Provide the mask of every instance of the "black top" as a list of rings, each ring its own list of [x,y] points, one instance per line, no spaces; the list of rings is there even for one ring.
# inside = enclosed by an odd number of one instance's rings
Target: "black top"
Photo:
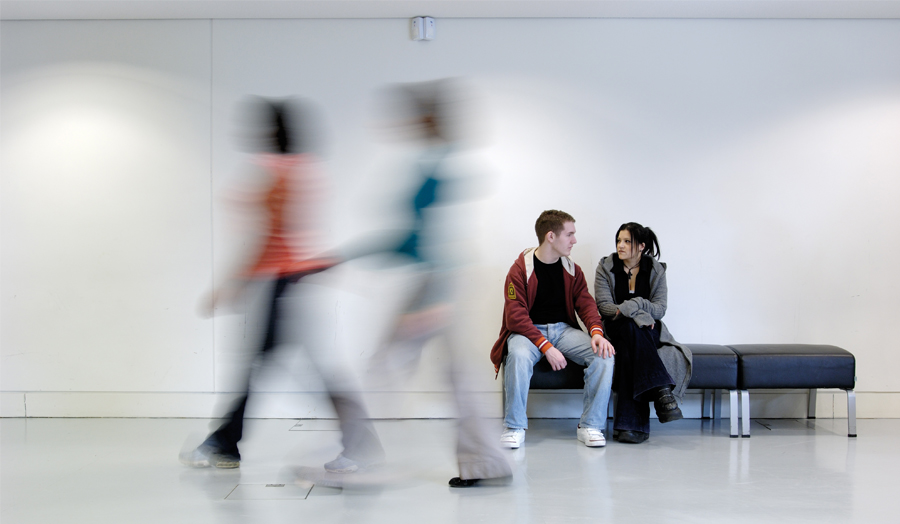
[[[623,263],[616,254],[613,259],[613,265],[612,272],[615,278],[615,303],[620,304],[631,298],[638,296],[649,300],[651,291],[650,286],[650,275],[653,266],[650,257],[646,256],[642,256],[639,267],[639,271],[636,278],[634,293],[629,292],[629,278],[627,274]]]
[[[535,300],[529,312],[531,319],[534,325],[567,322],[563,268],[560,260],[552,264],[545,264],[533,255],[535,274],[538,284]]]

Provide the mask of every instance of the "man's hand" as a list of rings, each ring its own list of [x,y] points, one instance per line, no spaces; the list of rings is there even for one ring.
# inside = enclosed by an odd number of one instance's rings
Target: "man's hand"
[[[395,335],[398,342],[408,341],[433,335],[448,325],[449,323],[452,311],[450,305],[446,303],[439,303],[417,311],[407,313],[401,316],[398,322]]]
[[[598,334],[592,336],[591,342],[594,353],[605,359],[615,355],[615,351],[611,343],[602,336]]]
[[[215,290],[205,293],[201,298],[197,310],[198,315],[205,319],[214,316],[218,299],[218,294]]]
[[[550,364],[553,371],[558,371],[566,367],[567,362],[565,358],[561,352],[556,348],[551,346],[544,354],[547,360]]]
[[[242,280],[232,280],[224,283],[218,288],[216,288],[201,297],[200,303],[198,307],[198,312],[201,317],[208,318],[214,316],[218,308],[227,305],[232,305],[236,303],[242,294],[247,283]]]

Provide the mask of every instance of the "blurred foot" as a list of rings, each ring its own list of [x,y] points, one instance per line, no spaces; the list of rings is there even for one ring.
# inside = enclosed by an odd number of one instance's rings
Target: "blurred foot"
[[[212,466],[213,464],[216,468],[225,469],[232,469],[240,467],[240,458],[233,455],[227,454],[215,454],[213,457],[214,460]]]
[[[510,474],[509,476],[486,479],[462,479],[458,477],[451,478],[448,484],[452,488],[462,488],[478,486],[498,486],[507,485],[512,481],[512,477]]]
[[[232,454],[224,453],[219,449],[207,444],[202,444],[194,449],[180,453],[179,460],[185,465],[196,468],[204,468],[213,466],[218,468],[227,469],[239,468],[240,464],[240,458]]]
[[[327,471],[320,467],[312,467],[300,466],[289,468],[290,474],[294,477],[294,481],[298,486],[307,487],[317,486],[341,489],[348,489],[365,491],[380,490],[389,485],[402,483],[410,480],[414,477],[411,472],[401,470],[389,469],[385,466],[374,467],[366,469],[362,469],[349,473],[338,473]]]
[[[293,468],[293,473],[295,477],[295,484],[306,487],[319,486],[340,489],[344,487],[345,481],[350,475],[339,473],[331,473],[320,468],[306,467],[301,467]]]
[[[355,461],[347,458],[340,453],[335,459],[325,464],[324,469],[330,473],[350,473],[358,471],[361,467],[361,465]]]
[[[383,461],[359,461],[348,458],[342,454],[339,454],[335,459],[325,464],[324,467],[325,471],[332,473],[352,473],[377,466],[383,463]]]

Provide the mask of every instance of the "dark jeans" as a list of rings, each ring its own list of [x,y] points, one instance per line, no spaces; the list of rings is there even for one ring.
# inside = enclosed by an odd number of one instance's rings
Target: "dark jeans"
[[[242,438],[245,409],[250,395],[250,384],[254,369],[260,369],[271,356],[273,350],[277,345],[277,330],[282,320],[281,299],[290,286],[313,271],[279,278],[274,285],[268,307],[265,333],[262,344],[247,372],[244,387],[245,394],[234,403],[223,424],[207,438],[204,443],[215,448],[221,453],[241,458],[237,445]],[[374,462],[383,459],[383,449],[371,423],[366,410],[358,393],[346,391],[337,392],[329,389],[329,397],[340,420],[340,428],[342,432],[343,456],[363,462]]]
[[[674,387],[674,382],[658,355],[660,328],[659,322],[653,327],[640,328],[629,318],[621,318],[614,321],[605,321],[606,332],[616,351],[616,362],[613,387],[617,394],[614,426],[615,430],[628,430],[649,433],[649,402],[655,400],[659,387]]]

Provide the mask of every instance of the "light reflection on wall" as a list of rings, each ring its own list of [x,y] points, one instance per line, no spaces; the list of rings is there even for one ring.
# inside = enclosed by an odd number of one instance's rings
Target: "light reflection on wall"
[[[3,315],[4,389],[51,389],[150,391],[183,388],[195,371],[176,363],[193,362],[198,352],[211,351],[207,328],[193,314],[197,295],[209,279],[209,181],[208,94],[201,88],[160,73],[120,64],[72,62],[3,78]],[[195,351],[173,348],[173,338],[186,341]],[[158,358],[171,349],[170,358]],[[39,365],[48,358],[54,365]],[[79,365],[87,359],[96,365]]]

